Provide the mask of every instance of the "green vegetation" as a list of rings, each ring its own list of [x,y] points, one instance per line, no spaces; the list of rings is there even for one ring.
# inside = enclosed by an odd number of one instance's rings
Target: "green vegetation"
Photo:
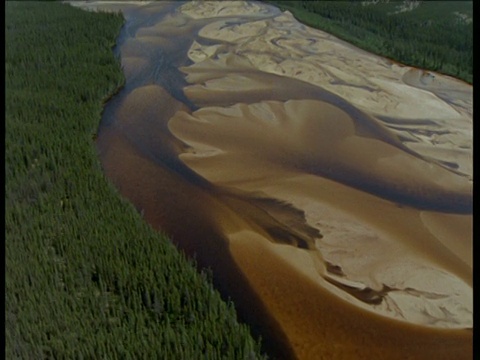
[[[398,61],[404,64],[435,71],[456,77],[472,84],[473,61],[473,1],[423,1],[410,11],[398,12],[404,1],[379,2],[375,4],[365,5],[366,1],[267,1],[285,10],[290,10],[299,21],[308,25],[328,32],[363,49]]]
[[[5,230],[6,271],[5,302],[6,358],[40,359],[44,358],[161,359],[248,359],[261,358],[259,346],[251,337],[247,327],[238,323],[232,304],[223,302],[205,273],[198,273],[194,265],[185,259],[168,240],[144,223],[135,209],[114,190],[102,173],[92,139],[101,118],[102,102],[123,84],[124,78],[111,50],[124,19],[119,15],[87,12],[56,2],[7,2],[5,8],[6,49],[5,68],[6,79]]]

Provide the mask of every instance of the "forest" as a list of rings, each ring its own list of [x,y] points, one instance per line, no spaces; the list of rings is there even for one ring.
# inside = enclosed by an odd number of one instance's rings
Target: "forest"
[[[438,72],[458,78],[471,84],[473,80],[473,1],[423,1],[413,2],[395,1],[375,2],[351,1],[266,1],[285,10],[289,10],[300,22],[325,31],[370,52],[386,57],[403,64]],[[410,11],[401,10],[406,3],[412,4]]]
[[[208,270],[198,271],[193,261],[185,258],[166,237],[149,227],[130,203],[123,199],[103,175],[93,141],[100,121],[104,102],[123,86],[125,80],[118,60],[113,56],[112,48],[124,21],[120,14],[91,13],[57,2],[7,2],[5,6],[5,85],[6,89],[5,152],[5,353],[6,359],[95,359],[261,359],[260,342],[252,338],[248,328],[239,322],[232,302],[223,300],[213,287]]]

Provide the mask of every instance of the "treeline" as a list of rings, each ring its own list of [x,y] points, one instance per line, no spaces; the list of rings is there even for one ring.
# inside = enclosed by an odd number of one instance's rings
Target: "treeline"
[[[326,31],[355,45],[366,50],[395,60],[404,64],[422,68],[450,75],[471,83],[473,78],[473,22],[464,21],[453,13],[457,2],[423,1],[414,11],[407,11],[394,14],[391,10],[402,2],[398,1],[387,4],[382,4],[363,6],[361,1],[267,1],[285,10],[290,10],[298,20],[310,26]],[[426,17],[427,8],[431,9],[431,18]],[[440,6],[441,10],[432,11]],[[464,8],[465,2],[460,2]]]
[[[237,359],[262,359],[258,343],[252,339],[246,326],[238,323],[233,305],[222,301],[205,272],[198,273],[193,263],[186,260],[166,238],[145,224],[132,205],[122,199],[102,173],[92,139],[98,127],[104,100],[124,84],[119,62],[111,51],[123,22],[122,15],[87,12],[56,2],[7,2],[5,6],[5,84],[6,88],[5,149],[5,355],[7,359]]]

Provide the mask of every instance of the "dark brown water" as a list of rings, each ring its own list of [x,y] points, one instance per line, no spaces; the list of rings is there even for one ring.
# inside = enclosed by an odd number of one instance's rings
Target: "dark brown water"
[[[106,7],[122,9],[127,22],[119,38],[116,50],[121,57],[127,82],[124,89],[106,105],[97,142],[97,148],[106,175],[155,228],[167,233],[178,247],[197,259],[199,266],[212,268],[215,283],[223,295],[233,299],[241,316],[265,342],[266,349],[275,358],[379,358],[454,358],[470,357],[471,331],[461,329],[468,326],[456,314],[438,315],[433,298],[449,299],[450,294],[438,294],[427,286],[421,291],[404,281],[378,280],[389,271],[389,265],[408,253],[416,267],[427,261],[425,266],[443,282],[447,273],[471,285],[471,264],[465,257],[469,245],[461,248],[451,243],[469,233],[472,206],[471,185],[465,177],[454,171],[455,165],[430,159],[411,149],[385,125],[402,126],[398,118],[377,117],[360,110],[345,99],[322,88],[303,81],[258,70],[244,61],[237,46],[228,41],[217,41],[200,36],[198,31],[214,21],[223,20],[229,28],[264,19],[268,22],[281,13],[276,8],[264,6],[252,16],[230,16],[195,20],[178,12],[182,3],[161,2],[142,6],[110,4]],[[220,55],[195,63],[188,56],[194,42],[207,46],[220,46]],[[425,303],[424,315],[409,315],[403,296]],[[290,37],[287,31],[272,41],[273,46],[281,46]],[[281,61],[273,49],[260,49],[258,54]],[[354,260],[366,255],[364,268],[355,274]],[[357,247],[361,250],[347,261],[342,256]],[[437,234],[442,231],[454,234],[448,238]],[[346,82],[338,77],[333,83],[342,85]],[[369,85],[354,85],[373,91]],[[330,250],[335,239],[339,248]],[[257,36],[268,34],[264,28]]]

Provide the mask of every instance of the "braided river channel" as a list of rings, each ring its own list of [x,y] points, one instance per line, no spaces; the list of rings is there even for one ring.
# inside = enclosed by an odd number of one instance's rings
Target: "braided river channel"
[[[402,65],[364,51],[321,31],[300,24],[291,14],[260,2],[227,1],[177,2],[75,2],[71,4],[90,10],[122,11],[126,20],[114,50],[120,57],[126,80],[125,87],[106,104],[96,144],[105,174],[153,227],[169,235],[178,248],[212,271],[214,283],[224,297],[233,299],[241,320],[250,325],[255,336],[260,335],[271,359],[472,359],[473,298],[472,281],[473,86],[450,77]]]

